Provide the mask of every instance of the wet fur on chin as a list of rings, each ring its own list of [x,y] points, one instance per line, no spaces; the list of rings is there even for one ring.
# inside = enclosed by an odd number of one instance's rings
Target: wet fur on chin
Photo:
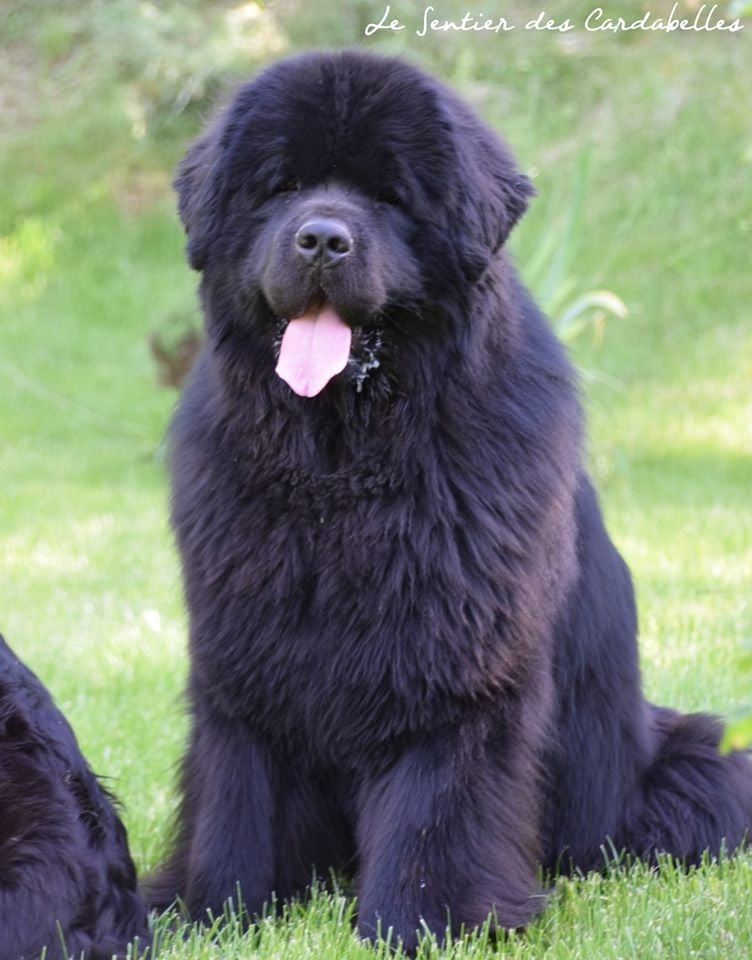
[[[424,923],[437,934],[481,923],[493,910],[501,927],[521,927],[542,907],[536,869],[600,866],[606,839],[643,857],[662,849],[689,860],[741,844],[752,821],[752,768],[744,754],[719,755],[717,726],[708,717],[680,717],[646,704],[640,690],[633,591],[627,568],[606,535],[597,499],[583,468],[580,410],[570,363],[501,248],[532,192],[507,150],[453,93],[407,64],[356,52],[305,55],[277,64],[245,86],[189,152],[175,179],[191,263],[200,270],[208,343],[182,399],[172,429],[173,521],[182,561],[190,620],[191,733],[183,764],[177,831],[169,860],[148,885],[151,903],[162,908],[180,894],[196,918],[218,910],[239,886],[250,911],[305,890],[314,867],[325,877],[332,866],[356,878],[363,936],[390,928],[411,950]],[[325,281],[328,299],[346,321],[362,323],[364,309],[380,333],[380,364],[359,386],[347,369],[314,399],[297,398],[275,375],[275,309],[285,311],[283,274],[296,296]],[[288,246],[296,225],[332,188],[356,240],[352,257],[325,277],[300,265]],[[370,290],[368,303],[356,305],[353,290]]]
[[[126,832],[118,816],[112,796],[101,786],[81,755],[71,729],[38,679],[18,660],[0,636],[0,960],[33,959],[46,947],[48,960],[58,960],[83,953],[91,960],[104,960],[115,954],[124,955],[128,944],[138,937],[142,946],[149,942],[145,908],[136,891],[136,872],[128,850]]]

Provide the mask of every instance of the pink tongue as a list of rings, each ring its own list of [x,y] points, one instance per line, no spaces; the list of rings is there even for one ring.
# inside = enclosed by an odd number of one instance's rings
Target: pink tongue
[[[316,396],[334,376],[343,370],[349,359],[351,344],[351,330],[329,306],[309,311],[297,318],[290,320],[283,335],[276,372],[291,388],[296,394],[306,397]]]

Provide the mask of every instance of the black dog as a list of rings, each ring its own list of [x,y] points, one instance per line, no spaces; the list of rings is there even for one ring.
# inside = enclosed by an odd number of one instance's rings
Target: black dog
[[[127,846],[126,832],[115,811],[111,796],[101,787],[81,755],[72,730],[36,676],[19,661],[0,636],[0,960],[34,960],[46,946],[46,959],[77,957],[83,952],[91,960],[125,953],[128,943],[138,936],[142,945],[149,940],[145,908],[136,892],[136,874]]]
[[[533,191],[503,145],[451,92],[405,63],[356,52],[308,54],[277,64],[245,87],[182,162],[176,182],[192,267],[200,271],[208,341],[181,402],[172,430],[173,519],[183,563],[190,618],[192,733],[184,762],[178,832],[172,856],[151,887],[152,903],[163,907],[178,893],[197,917],[234,896],[238,883],[250,910],[305,889],[314,866],[354,872],[359,891],[359,929],[367,936],[390,927],[412,948],[421,922],[437,932],[480,923],[493,910],[504,927],[520,927],[540,907],[535,866],[600,866],[607,840],[642,857],[663,850],[695,862],[705,849],[737,848],[752,823],[752,766],[744,755],[720,756],[716,721],[653,708],[640,695],[633,592],[627,569],[604,531],[598,502],[582,466],[581,418],[569,362],[501,249]]]

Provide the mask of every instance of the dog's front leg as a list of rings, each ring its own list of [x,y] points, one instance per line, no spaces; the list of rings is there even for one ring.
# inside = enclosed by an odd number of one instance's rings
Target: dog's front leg
[[[144,883],[149,904],[162,910],[179,896],[195,919],[206,920],[208,911],[215,916],[222,912],[227,901],[241,902],[251,919],[273,900],[280,902],[305,893],[315,874],[326,877],[330,868],[342,868],[353,856],[351,830],[343,809],[341,784],[331,775],[318,775],[288,751],[281,753],[241,719],[229,719],[204,702],[195,706],[191,741],[183,763],[179,833],[172,857],[157,875]]]
[[[536,889],[535,868],[538,845],[538,787],[535,765],[530,761],[529,744],[516,742],[510,724],[482,718],[424,737],[404,751],[388,770],[362,787],[359,804],[358,842],[361,867],[359,879],[359,932],[366,937],[400,937],[408,951],[414,951],[421,930],[430,930],[442,939],[448,927],[454,932],[479,925],[492,913],[499,928],[517,928],[524,925],[544,904]]]
[[[205,920],[209,911],[215,915],[222,912],[228,899],[237,903],[239,890],[246,908],[252,913],[259,912],[272,893],[274,881],[272,836],[273,802],[269,752],[257,741],[247,724],[227,718],[205,703],[194,703],[191,737],[182,765],[181,777],[182,797],[178,820],[178,832],[170,859],[151,877],[144,881],[144,893],[151,907],[163,910],[177,898],[183,901],[193,918]]]

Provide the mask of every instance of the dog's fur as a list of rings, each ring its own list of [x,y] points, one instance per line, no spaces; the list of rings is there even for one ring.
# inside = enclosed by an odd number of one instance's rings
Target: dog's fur
[[[162,907],[179,894],[197,918],[240,890],[250,911],[305,889],[314,867],[354,873],[359,895],[359,928],[365,936],[390,927],[412,948],[421,923],[438,932],[481,923],[492,910],[503,927],[520,927],[540,908],[535,866],[599,866],[606,842],[648,858],[660,850],[696,862],[704,849],[737,848],[752,822],[752,767],[744,754],[720,755],[716,720],[655,709],[641,697],[633,593],[628,570],[605,533],[597,500],[582,466],[580,413],[570,364],[501,248],[533,191],[503,145],[451,92],[406,63],[355,52],[307,54],[273,66],[247,85],[190,150],[175,180],[191,264],[200,271],[208,341],[177,411],[172,433],[173,519],[182,559],[190,618],[192,731],[184,762],[178,832],[170,859],[151,885],[152,903]],[[297,397],[273,371],[285,321],[325,301],[354,331],[350,364],[315,398]],[[352,252],[331,268],[311,267],[295,249],[295,232],[311,217],[336,218],[354,237]]]
[[[146,910],[137,893],[135,869],[128,850],[126,832],[114,808],[112,796],[102,788],[81,755],[72,730],[36,676],[20,662],[0,636],[0,960],[34,960],[46,946],[46,960],[79,956],[83,950],[90,960],[98,960],[125,953],[128,943],[138,936],[142,944],[149,943]]]

